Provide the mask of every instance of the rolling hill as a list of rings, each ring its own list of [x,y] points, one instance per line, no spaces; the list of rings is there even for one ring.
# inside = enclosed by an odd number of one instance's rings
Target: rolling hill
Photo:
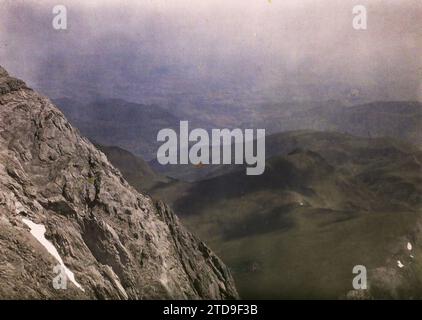
[[[422,212],[422,154],[419,149],[408,144],[387,138],[371,139],[330,132],[296,131],[271,136],[267,138],[268,159],[265,173],[260,176],[245,176],[243,168],[235,167],[221,168],[217,176],[191,183],[173,181],[150,191],[154,196],[166,199],[189,228],[207,241],[231,268],[242,298],[340,298],[354,295],[352,284],[352,270],[355,265],[363,264],[368,268],[370,288],[367,296],[377,298],[422,297],[422,274],[420,270],[422,261],[419,226]],[[412,252],[408,252],[406,245],[409,241],[413,246]],[[403,268],[396,267],[399,260],[404,264]]]

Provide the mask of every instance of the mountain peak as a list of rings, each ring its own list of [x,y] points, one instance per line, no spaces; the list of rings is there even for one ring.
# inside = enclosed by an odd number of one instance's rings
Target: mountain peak
[[[155,298],[196,299],[230,299],[238,297],[233,280],[228,269],[212,251],[184,228],[168,206],[136,191],[123,178],[119,171],[112,166],[104,154],[74,129],[60,111],[46,98],[27,88],[23,81],[9,77],[4,69],[0,68],[0,198],[0,279],[1,283],[0,298],[53,299],[151,299]],[[53,285],[62,267],[68,279],[66,290],[59,290]]]
[[[2,67],[0,65],[0,77],[3,77],[8,76],[8,72]]]
[[[27,88],[25,82],[22,82],[24,81],[9,76],[8,72],[2,67],[0,65],[0,94],[4,94],[21,89],[22,88]]]

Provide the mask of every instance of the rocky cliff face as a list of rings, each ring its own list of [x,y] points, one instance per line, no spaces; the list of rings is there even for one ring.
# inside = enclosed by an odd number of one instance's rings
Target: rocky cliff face
[[[217,299],[238,298],[229,270],[207,246],[185,230],[171,210],[162,202],[156,203],[150,198],[135,191],[109,162],[103,153],[99,151],[70,125],[63,115],[48,99],[27,88],[24,82],[11,77],[0,66],[0,298],[36,299],[40,298],[135,299],[171,298],[192,299],[204,298]]]

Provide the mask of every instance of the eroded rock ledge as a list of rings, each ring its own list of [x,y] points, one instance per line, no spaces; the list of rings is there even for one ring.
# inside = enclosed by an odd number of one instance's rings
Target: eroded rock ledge
[[[53,298],[124,299],[231,299],[238,298],[233,279],[228,269],[212,251],[183,227],[167,205],[161,202],[156,203],[150,198],[135,191],[109,162],[103,153],[99,151],[73,128],[58,109],[46,98],[29,89],[23,81],[10,77],[6,71],[0,67],[0,283],[0,298],[37,299]],[[31,233],[23,218],[45,227],[46,231],[45,237],[54,245],[67,268],[72,271],[84,292],[68,281],[66,290],[53,289],[52,281],[57,275],[52,271],[57,261]]]

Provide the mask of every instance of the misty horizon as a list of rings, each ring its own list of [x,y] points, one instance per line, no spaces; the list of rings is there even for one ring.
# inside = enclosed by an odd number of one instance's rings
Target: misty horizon
[[[61,1],[68,9],[68,30],[58,31],[51,28],[53,0],[37,3],[33,1],[4,1],[1,10],[4,18],[0,23],[0,60],[11,73],[27,80],[30,85],[53,98],[67,97],[76,99],[123,98],[130,101],[168,105],[188,104],[200,108],[204,103],[228,106],[257,105],[267,102],[345,100],[351,97],[360,102],[379,100],[421,100],[421,80],[422,60],[420,54],[422,47],[422,35],[418,23],[422,17],[422,4],[417,1],[362,1],[368,8],[368,29],[357,31],[352,28],[352,13],[353,1],[328,1],[324,2],[296,1],[257,1],[249,3],[213,1],[199,4],[189,1],[176,1],[170,5],[168,1],[126,1],[118,5],[109,1],[101,2]]]

